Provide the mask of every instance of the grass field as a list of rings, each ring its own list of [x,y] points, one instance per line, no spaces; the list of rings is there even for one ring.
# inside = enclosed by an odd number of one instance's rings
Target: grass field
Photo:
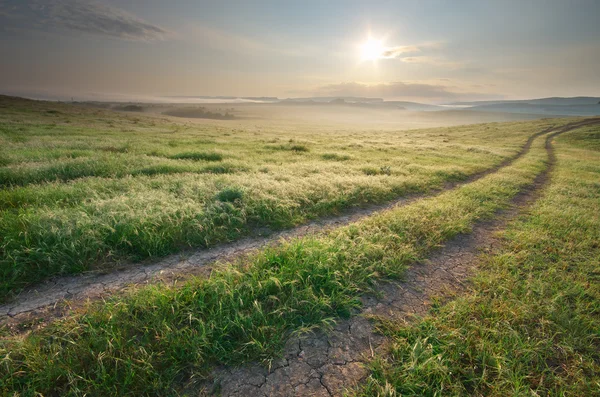
[[[474,223],[492,216],[535,178],[546,166],[544,137],[534,140],[530,153],[509,166],[468,185],[382,213],[350,226],[334,230],[321,236],[301,238],[261,252],[244,262],[223,266],[207,279],[196,279],[179,288],[147,287],[93,306],[85,314],[77,315],[30,334],[25,338],[7,336],[2,346],[3,387],[6,392],[17,390],[25,394],[57,392],[63,394],[175,395],[192,379],[201,379],[215,364],[232,364],[257,360],[266,361],[276,357],[290,333],[302,332],[317,326],[325,326],[338,317],[348,316],[351,310],[359,305],[358,297],[371,289],[377,279],[401,277],[406,266],[426,257],[430,251],[455,235],[468,232]]]
[[[146,116],[54,103],[38,102],[1,97],[0,105],[0,300],[6,299],[25,287],[59,274],[73,274],[93,269],[121,266],[150,257],[165,255],[190,247],[205,247],[239,238],[257,228],[281,229],[367,203],[380,203],[411,194],[427,192],[494,166],[517,153],[529,136],[546,128],[566,121],[548,120],[429,129],[414,131],[374,130],[346,127],[337,130],[310,125],[290,123],[287,127],[245,120],[236,124],[226,121],[197,124],[172,121],[159,116]]]
[[[600,127],[587,127],[557,138],[558,162],[549,187],[528,214],[510,226],[503,234],[504,248],[495,254],[484,257],[469,293],[433,310],[430,316],[407,326],[386,322],[381,327],[393,340],[392,356],[375,360],[369,382],[357,395],[364,396],[453,396],[469,395],[502,396],[594,396],[600,394],[600,171]]]
[[[198,387],[216,366],[258,362],[268,365],[279,357],[288,337],[331,325],[360,309],[360,296],[377,291],[378,281],[402,279],[406,271],[457,235],[469,233],[476,224],[493,218],[549,167],[545,135],[538,136],[524,155],[484,176],[452,189],[434,191],[450,181],[461,181],[517,155],[530,136],[573,119],[477,125],[409,131],[344,129],[324,131],[315,126],[286,130],[273,126],[226,128],[226,121],[197,124],[178,123],[153,116],[135,116],[88,108],[2,98],[0,117],[2,148],[1,233],[3,298],[49,276],[111,267],[192,247],[200,248],[241,237],[257,227],[286,228],[354,206],[384,202],[415,193],[424,193],[412,202],[373,214],[358,222],[283,242],[241,259],[216,265],[210,277],[189,278],[181,284],[140,286],[87,306],[24,334],[8,327],[0,328],[0,394],[9,396],[158,395],[197,395]],[[361,396],[529,395],[566,396],[595,395],[600,389],[600,293],[597,283],[600,253],[600,127],[587,126],[554,138],[557,160],[541,198],[503,233],[503,248],[483,257],[469,290],[433,308],[431,315],[408,324],[378,323],[392,345],[391,354],[373,359],[368,380],[354,393]]]

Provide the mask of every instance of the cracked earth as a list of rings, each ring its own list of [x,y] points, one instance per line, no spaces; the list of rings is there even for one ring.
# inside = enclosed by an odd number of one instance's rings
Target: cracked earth
[[[287,344],[282,358],[274,362],[269,369],[256,364],[237,368],[219,368],[213,374],[212,385],[206,385],[200,395],[243,396],[339,396],[366,378],[367,372],[365,365],[375,355],[385,355],[388,347],[385,338],[377,332],[369,318],[377,317],[398,322],[406,322],[415,316],[426,315],[433,297],[446,296],[464,289],[466,281],[476,265],[481,254],[492,251],[500,243],[496,232],[500,230],[533,200],[542,184],[539,180],[535,188],[520,196],[513,208],[501,214],[496,220],[478,225],[471,234],[459,236],[433,255],[428,261],[413,266],[407,270],[403,282],[384,282],[377,285],[378,296],[370,295],[362,297],[362,310],[350,319],[341,321],[329,332],[321,331],[302,337],[294,337]]]

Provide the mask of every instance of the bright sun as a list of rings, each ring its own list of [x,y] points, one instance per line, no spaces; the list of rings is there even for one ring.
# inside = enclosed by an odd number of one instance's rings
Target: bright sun
[[[366,42],[362,44],[360,48],[361,52],[361,60],[374,60],[378,59],[382,56],[385,49],[382,40],[377,40],[369,38]]]

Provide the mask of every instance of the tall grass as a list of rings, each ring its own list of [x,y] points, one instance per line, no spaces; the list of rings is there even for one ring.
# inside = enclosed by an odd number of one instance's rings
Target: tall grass
[[[496,173],[452,191],[377,215],[321,236],[305,237],[259,253],[245,262],[222,266],[207,279],[195,279],[178,288],[151,286],[91,307],[85,313],[51,325],[24,338],[5,338],[0,349],[0,383],[4,393],[80,395],[175,395],[186,383],[204,375],[216,364],[232,364],[255,360],[268,361],[277,356],[290,333],[305,331],[316,326],[327,326],[337,317],[347,317],[359,303],[358,296],[373,287],[379,279],[401,277],[406,266],[422,259],[433,249],[457,234],[469,232],[474,222],[489,217],[504,206],[546,166],[542,139],[537,139],[528,155]]]
[[[356,395],[367,396],[440,396],[445,395],[526,396],[596,396],[600,394],[600,271],[600,154],[598,142],[600,127],[587,127],[557,138],[558,162],[550,185],[528,214],[511,225],[503,235],[505,243],[500,252],[484,257],[470,293],[433,310],[431,315],[409,326],[387,323],[383,328],[394,342],[390,359],[379,358],[372,364],[372,374],[367,385]]]

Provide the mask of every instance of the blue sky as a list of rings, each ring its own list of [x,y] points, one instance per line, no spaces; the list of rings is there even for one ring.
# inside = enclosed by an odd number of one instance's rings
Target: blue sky
[[[600,23],[600,2],[592,0],[452,1],[183,1],[133,0],[111,1],[57,0],[0,0],[0,51],[1,55],[0,92],[63,97],[139,99],[177,95],[294,96],[370,96],[438,103],[457,100],[554,96],[600,95]],[[365,58],[365,42],[377,43],[376,48]]]

